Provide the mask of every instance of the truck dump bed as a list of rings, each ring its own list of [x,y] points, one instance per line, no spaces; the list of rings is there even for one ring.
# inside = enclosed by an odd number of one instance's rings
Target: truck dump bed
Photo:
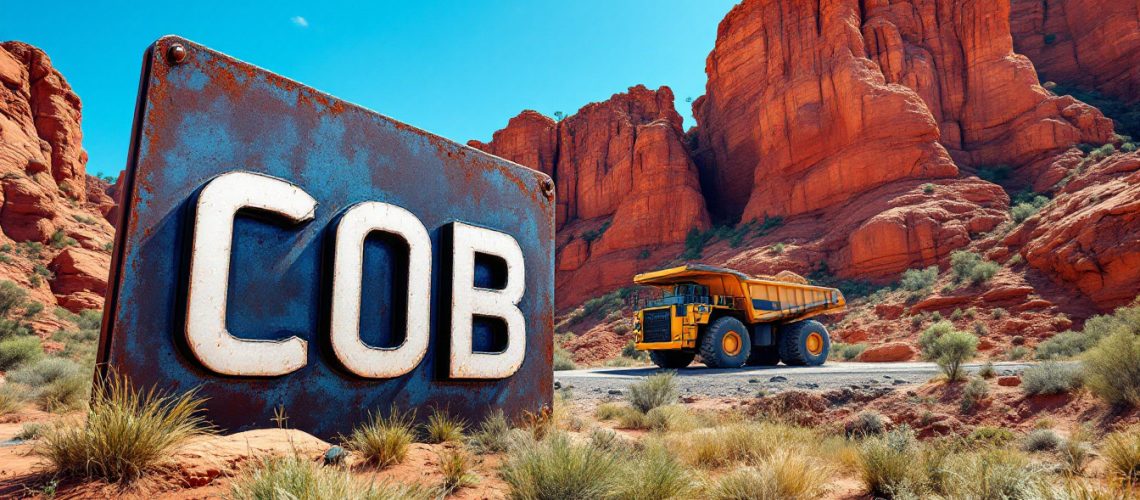
[[[682,266],[636,275],[633,281],[637,284],[664,288],[683,283],[694,283],[709,286],[710,303],[744,311],[751,322],[778,322],[783,323],[805,319],[822,314],[841,311],[845,308],[845,299],[838,289],[812,285],[801,282],[805,280],[786,281],[777,277],[753,277],[730,269],[698,264],[688,264]]]

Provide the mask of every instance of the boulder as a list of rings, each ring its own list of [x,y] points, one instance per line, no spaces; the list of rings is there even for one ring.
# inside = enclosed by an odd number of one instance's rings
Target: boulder
[[[911,345],[905,342],[890,342],[879,345],[870,346],[857,356],[856,360],[862,362],[893,362],[910,361],[917,355],[915,348]]]

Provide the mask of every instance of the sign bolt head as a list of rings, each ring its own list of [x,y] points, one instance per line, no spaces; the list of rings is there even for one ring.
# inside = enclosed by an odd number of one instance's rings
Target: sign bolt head
[[[553,198],[555,191],[555,185],[553,180],[548,178],[542,181],[542,190],[544,195],[548,198]]]
[[[175,43],[169,47],[167,54],[168,56],[168,60],[173,64],[179,64],[185,61],[188,56],[188,52],[185,46],[179,43]]]

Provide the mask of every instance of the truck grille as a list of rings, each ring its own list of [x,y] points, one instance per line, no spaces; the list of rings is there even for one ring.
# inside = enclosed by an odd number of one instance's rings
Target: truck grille
[[[644,312],[643,337],[643,342],[668,342],[672,340],[671,331],[671,319],[669,309],[659,309]]]

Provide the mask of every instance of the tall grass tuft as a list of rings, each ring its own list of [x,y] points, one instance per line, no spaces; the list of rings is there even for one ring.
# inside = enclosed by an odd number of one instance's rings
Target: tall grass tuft
[[[661,447],[654,447],[627,462],[621,475],[621,480],[614,496],[623,500],[658,500],[694,498],[697,485],[693,480],[693,474],[688,470],[667,450]],[[616,449],[611,443],[609,449]]]
[[[511,498],[524,499],[606,498],[613,495],[619,487],[621,464],[615,455],[588,444],[577,444],[561,433],[552,435],[541,441],[524,442],[512,448],[500,470],[500,474],[509,487]]]
[[[472,466],[472,458],[464,449],[450,449],[439,452],[439,469],[443,477],[442,487],[442,495],[447,496],[466,486],[472,485],[479,479],[471,472]]]
[[[385,500],[427,500],[434,497],[431,491],[419,485],[399,485],[366,483],[355,479],[349,470],[341,468],[323,467],[318,464],[299,457],[265,458],[254,466],[248,468],[232,481],[230,497],[236,500],[304,500],[334,499]]]
[[[1100,454],[1106,461],[1109,472],[1123,481],[1130,484],[1135,484],[1140,478],[1140,432],[1136,429],[1115,432],[1106,436],[1101,447]]]
[[[811,459],[784,449],[755,466],[739,468],[723,476],[712,485],[709,492],[709,498],[716,500],[757,499],[764,500],[796,500],[817,498],[823,493],[821,477],[827,477],[827,472],[820,467]]]
[[[10,383],[8,384],[0,385],[0,417],[18,411],[21,407],[26,399],[27,395],[21,387]]]
[[[124,376],[112,375],[105,381],[95,386],[93,401],[89,410],[85,426],[61,424],[47,430],[34,451],[46,461],[56,474],[103,480],[110,482],[130,482],[165,465],[172,452],[190,439],[213,431],[199,414],[203,400],[192,391],[181,395],[167,395],[151,389],[144,393],[137,391]]]
[[[496,409],[481,422],[469,439],[471,445],[477,453],[501,453],[507,451],[509,445],[512,430],[509,423],[501,409]]]
[[[463,420],[452,416],[446,410],[433,409],[424,427],[426,442],[432,443],[461,442],[464,438],[464,433],[467,427],[467,423]]]
[[[914,479],[920,459],[920,455],[914,433],[909,427],[903,426],[887,433],[882,436],[865,440],[859,450],[860,475],[863,482],[871,493],[878,496],[890,497],[901,491],[913,488]]]
[[[667,405],[676,402],[679,393],[676,384],[674,372],[664,372],[647,377],[642,381],[631,385],[628,390],[627,398],[630,404],[643,413],[647,412],[659,406]]]
[[[414,438],[414,412],[402,413],[393,405],[387,417],[378,413],[371,415],[368,421],[354,429],[344,444],[350,450],[360,454],[368,464],[381,468],[400,463],[406,458],[409,447]]]

